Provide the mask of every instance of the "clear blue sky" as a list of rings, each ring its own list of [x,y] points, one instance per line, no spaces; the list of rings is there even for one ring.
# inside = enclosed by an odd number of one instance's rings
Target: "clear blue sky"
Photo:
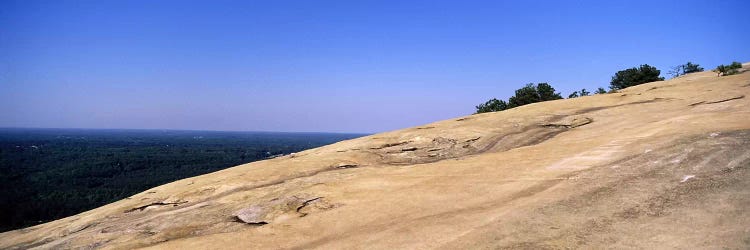
[[[605,87],[615,71],[646,63],[660,68],[664,76],[669,67],[691,60],[708,68],[733,61],[750,62],[750,1],[332,1],[60,1],[0,0],[0,127],[129,128],[283,131],[380,132],[471,114],[475,105],[494,97],[506,99],[516,89],[529,82],[549,82],[566,96],[575,89]]]

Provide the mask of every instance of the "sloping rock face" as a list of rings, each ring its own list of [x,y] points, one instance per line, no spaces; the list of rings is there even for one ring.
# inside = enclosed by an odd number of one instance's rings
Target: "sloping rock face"
[[[750,97],[750,73],[721,77],[710,72],[687,75],[676,79],[636,86],[615,93],[533,104],[501,112],[481,114],[346,141],[290,155],[244,165],[163,185],[114,203],[50,223],[0,234],[0,249],[104,248],[109,249],[152,248],[185,249],[309,248],[330,249],[372,248],[535,248],[720,248],[741,249],[750,247]]]

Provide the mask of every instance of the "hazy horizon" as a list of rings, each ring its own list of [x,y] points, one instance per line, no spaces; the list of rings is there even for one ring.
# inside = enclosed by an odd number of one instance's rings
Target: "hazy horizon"
[[[583,1],[571,2],[545,1],[515,2],[479,1],[387,1],[260,2],[202,1],[1,1],[0,6],[0,127],[35,128],[144,129],[269,132],[305,132],[374,133],[419,125],[474,113],[474,106],[492,98],[507,98],[526,83],[548,82],[566,97],[573,90],[607,88],[611,77],[616,71],[647,63],[660,69],[665,77],[670,68],[691,60],[709,70],[720,64],[750,61],[750,33],[741,30],[749,22],[743,17],[750,4],[746,1],[640,1],[618,2]]]
[[[210,132],[208,133],[217,132],[240,133],[262,133],[293,134],[339,134],[362,135],[368,135],[372,133],[343,132],[331,132],[309,131],[264,131],[242,130],[216,130],[194,129],[172,129],[150,128],[75,128],[71,127],[67,128],[43,127],[0,127],[0,130],[93,130],[104,131],[108,130],[117,131],[155,131],[178,132]]]

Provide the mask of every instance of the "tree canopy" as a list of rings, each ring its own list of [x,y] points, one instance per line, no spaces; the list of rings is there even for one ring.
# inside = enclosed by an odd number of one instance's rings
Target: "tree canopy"
[[[647,64],[644,64],[639,67],[635,67],[619,71],[612,77],[610,84],[610,88],[614,90],[624,89],[625,88],[638,85],[645,83],[664,80],[664,78],[659,76],[661,71],[654,67]]]
[[[700,72],[704,71],[704,68],[700,67],[701,66],[697,64],[693,64],[692,62],[688,62],[685,64],[678,65],[672,68],[672,70],[667,73],[673,77],[678,77],[682,75],[698,72]]]
[[[515,95],[509,98],[508,102],[494,98],[480,105],[476,106],[476,113],[480,113],[500,111],[533,103],[551,100],[562,99],[562,97],[559,92],[556,92],[554,88],[548,83],[540,83],[536,84],[530,83],[525,86],[515,91]]]
[[[579,91],[575,91],[568,96],[568,98],[575,98],[585,96],[591,95],[589,94],[591,93],[584,88]]]
[[[704,71],[704,68],[701,67],[697,64],[693,64],[690,62],[685,63],[687,64],[682,65],[683,70],[684,74],[694,73],[696,72],[700,72]]]
[[[722,65],[716,66],[718,67],[712,71],[716,72],[719,76],[724,76],[736,74],[739,72],[738,69],[742,68],[742,64],[738,62],[734,61],[736,62],[733,62],[729,65]]]
[[[494,98],[484,103],[477,106],[476,107],[476,113],[480,113],[491,112],[501,111],[507,109],[508,107],[507,103],[505,101],[496,99],[497,98]]]
[[[540,83],[536,84],[530,83],[525,86],[515,91],[515,95],[509,98],[508,104],[510,108],[517,107],[533,103],[552,100],[562,99],[561,93],[556,93],[554,88],[550,84],[546,83]]]

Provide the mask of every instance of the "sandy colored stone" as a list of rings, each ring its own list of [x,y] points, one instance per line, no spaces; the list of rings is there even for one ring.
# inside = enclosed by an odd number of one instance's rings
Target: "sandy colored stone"
[[[177,249],[272,249],[287,248],[346,249],[381,249],[592,248],[748,249],[750,245],[750,97],[750,73],[719,77],[711,71],[686,75],[672,80],[644,84],[613,93],[539,103],[500,112],[472,115],[390,132],[381,133],[169,183],[96,209],[41,225],[0,234],[0,249],[40,248],[45,249],[78,248],[130,249],[135,248]]]

